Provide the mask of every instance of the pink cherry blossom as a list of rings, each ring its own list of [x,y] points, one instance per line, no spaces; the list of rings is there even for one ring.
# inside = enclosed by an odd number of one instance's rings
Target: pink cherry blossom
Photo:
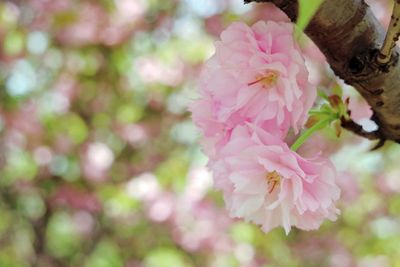
[[[214,174],[215,186],[223,191],[226,204],[231,216],[241,218],[263,226],[262,229],[266,232],[278,226],[283,226],[287,234],[293,226],[305,230],[317,229],[325,219],[335,220],[339,211],[335,206],[335,201],[340,197],[340,190],[335,183],[336,173],[331,163],[326,159],[319,157],[307,159],[302,157],[290,149],[284,142],[263,130],[252,125],[244,125],[234,129],[230,140],[218,154],[218,159],[209,163]]]
[[[300,50],[293,37],[293,24],[285,22],[260,21],[250,27],[243,23],[234,23],[221,33],[221,40],[216,42],[216,52],[207,62],[201,74],[199,85],[200,89],[200,97],[191,107],[195,124],[201,128],[205,137],[205,150],[211,156],[216,153],[210,148],[219,149],[227,142],[232,131],[235,126],[250,122],[263,128],[274,135],[283,138],[292,126],[296,134],[306,121],[307,114],[316,97],[316,89],[308,82],[308,73]]]

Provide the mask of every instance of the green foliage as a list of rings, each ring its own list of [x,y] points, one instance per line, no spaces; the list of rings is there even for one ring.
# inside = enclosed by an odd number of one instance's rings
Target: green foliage
[[[11,55],[15,55],[21,53],[24,47],[24,36],[21,32],[15,31],[11,31],[5,36],[4,41],[4,50],[6,54]]]
[[[96,247],[92,255],[90,255],[84,267],[122,267],[123,265],[120,254],[120,248],[115,245],[112,241],[108,241],[104,240],[99,243]]]
[[[164,247],[160,247],[162,248],[157,248],[151,251],[146,257],[144,261],[144,266],[147,267],[168,267],[172,266],[181,267],[190,267],[192,266],[188,261],[185,256],[182,252],[174,248]]]
[[[64,212],[58,212],[53,215],[50,219],[46,234],[46,239],[47,249],[51,255],[57,258],[69,258],[76,254],[80,249],[80,239],[75,230],[74,229],[74,223],[72,220],[71,216]]]

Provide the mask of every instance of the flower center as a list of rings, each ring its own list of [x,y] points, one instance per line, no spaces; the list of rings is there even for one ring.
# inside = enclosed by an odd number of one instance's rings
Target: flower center
[[[280,183],[282,177],[281,176],[278,172],[274,171],[272,172],[267,173],[265,178],[267,182],[268,193],[271,194],[274,190],[274,189],[278,187]]]
[[[269,70],[262,74],[257,75],[255,80],[247,84],[250,86],[259,83],[261,83],[262,87],[267,89],[268,88],[272,87],[276,84],[279,77],[279,76],[278,72],[270,70]]]

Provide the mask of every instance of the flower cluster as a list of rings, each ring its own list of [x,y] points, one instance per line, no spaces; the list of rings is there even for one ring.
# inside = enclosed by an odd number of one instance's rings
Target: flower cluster
[[[308,80],[308,72],[301,52],[293,37],[293,24],[285,22],[261,21],[250,27],[243,23],[234,23],[221,33],[221,40],[217,42],[215,54],[206,62],[200,78],[200,98],[194,102],[191,108],[193,120],[203,133],[202,147],[210,159],[209,165],[212,170],[216,187],[222,191],[231,216],[240,217],[261,225],[265,232],[282,224],[287,234],[292,226],[307,230],[318,228],[325,218],[334,220],[339,212],[333,203],[339,198],[340,191],[335,182],[335,170],[329,161],[318,156],[310,159],[304,158],[289,148],[284,140],[291,128],[296,135],[304,127],[308,113],[316,98],[316,89]]]

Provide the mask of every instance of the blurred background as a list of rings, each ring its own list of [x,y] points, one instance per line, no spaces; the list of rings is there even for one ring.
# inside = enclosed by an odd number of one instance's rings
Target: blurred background
[[[191,122],[187,106],[196,96],[196,80],[203,61],[213,54],[213,43],[224,28],[236,19],[250,23],[278,16],[270,5],[243,5],[241,0],[48,0],[1,0],[0,8],[0,267],[53,267],[73,266],[96,267],[189,267],[346,266],[373,267],[400,266],[400,187],[399,146],[389,144],[379,151],[367,152],[373,144],[343,132],[340,140],[328,131],[313,137],[312,145],[302,147],[304,153],[320,149],[330,155],[338,169],[342,197],[339,204],[342,214],[337,222],[325,222],[319,231],[305,232],[294,229],[287,237],[280,228],[265,235],[257,226],[228,218],[220,193],[213,190],[211,175],[205,167],[207,160],[198,146],[199,133]],[[327,90],[335,79],[319,51],[309,42],[304,48],[313,81]],[[353,89],[343,85],[349,96],[355,119],[368,126],[369,109]],[[388,25],[391,1],[371,0],[370,4],[383,24]]]

